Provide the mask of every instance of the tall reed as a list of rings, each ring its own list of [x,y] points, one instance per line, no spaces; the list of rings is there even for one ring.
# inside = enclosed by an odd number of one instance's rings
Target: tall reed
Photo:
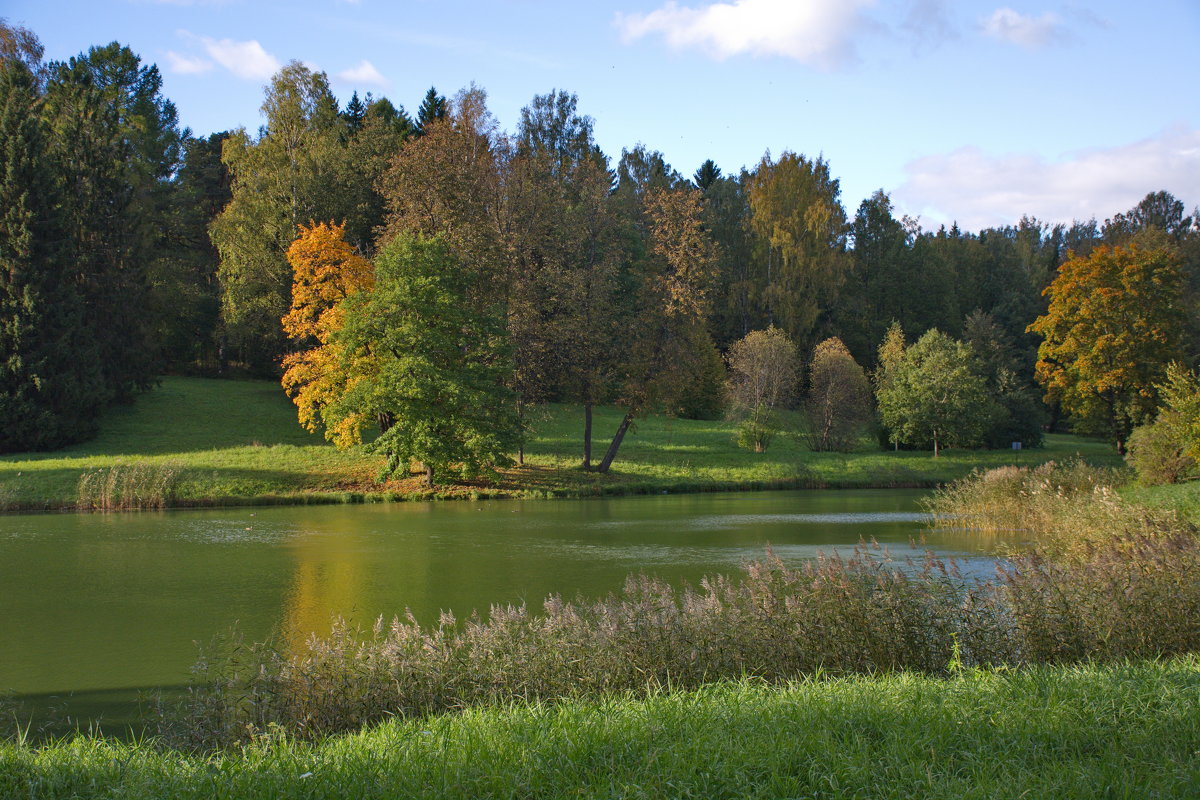
[[[877,546],[860,545],[851,555],[828,555],[791,569],[773,556],[747,566],[740,579],[717,575],[682,588],[641,574],[629,577],[622,591],[599,600],[549,598],[539,614],[522,605],[493,607],[486,618],[443,616],[435,625],[422,627],[410,615],[363,631],[338,621],[329,637],[313,637],[296,653],[229,639],[204,660],[177,738],[201,746],[222,745],[279,732],[312,739],[397,716],[410,717],[507,702],[651,693],[663,687],[692,688],[721,679],[752,677],[774,683],[811,675],[871,674],[901,670],[938,675],[966,668],[1155,657],[1200,652],[1200,530],[1174,516],[1123,503],[1095,470],[1071,464],[1028,471],[1008,469],[973,475],[933,499],[940,519],[989,531],[1023,528],[1033,544],[1006,557],[994,581],[969,581],[936,557],[898,563]]]
[[[184,468],[182,464],[172,461],[136,461],[119,461],[108,467],[102,467],[82,474],[78,482],[76,506],[78,510],[114,511],[118,510],[161,509],[167,507],[174,497]]]
[[[203,679],[191,697],[189,733],[209,745],[276,728],[304,737],[315,737],[396,716],[415,716],[489,703],[647,692],[663,687],[688,688],[727,678],[754,677],[776,682],[810,674],[878,673],[899,670],[944,673],[957,655],[983,663],[1008,660],[1008,654],[979,651],[1006,638],[982,624],[978,613],[967,624],[963,612],[987,601],[936,558],[900,566],[877,547],[862,546],[850,556],[828,556],[793,570],[774,557],[748,565],[741,581],[719,575],[682,588],[644,575],[630,576],[622,591],[598,601],[548,599],[539,615],[522,606],[493,607],[487,617],[459,621],[448,615],[426,628],[410,618],[377,621],[370,631],[359,631],[340,621],[328,637],[311,637],[300,653],[286,653],[261,645],[227,642],[202,665]]]

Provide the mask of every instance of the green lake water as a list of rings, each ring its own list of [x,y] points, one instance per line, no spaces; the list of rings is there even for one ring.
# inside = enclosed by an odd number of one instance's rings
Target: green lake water
[[[676,495],[583,500],[501,501],[257,508],[112,514],[0,516],[0,691],[21,704],[22,712],[72,725],[101,717],[107,730],[118,732],[136,720],[138,697],[153,689],[174,690],[186,684],[199,647],[236,625],[248,640],[271,636],[286,646],[327,630],[335,614],[363,623],[411,611],[420,622],[432,622],[443,609],[462,616],[494,604],[527,602],[536,608],[548,594],[599,596],[619,588],[629,573],[643,571],[676,581],[697,581],[706,574],[737,571],[742,563],[762,557],[768,544],[788,564],[836,550],[848,552],[862,539],[875,539],[903,557],[924,526],[916,490],[857,490]],[[969,533],[940,532],[928,535],[924,547],[944,555],[962,556],[966,572],[990,573],[992,561]]]

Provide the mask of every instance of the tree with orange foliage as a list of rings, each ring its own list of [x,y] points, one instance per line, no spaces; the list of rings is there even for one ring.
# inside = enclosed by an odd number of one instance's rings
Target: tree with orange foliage
[[[1039,347],[1036,374],[1050,402],[1058,401],[1074,421],[1076,431],[1107,436],[1122,453],[1131,429],[1151,417],[1158,403],[1156,385],[1162,382],[1168,363],[1181,358],[1186,320],[1181,302],[1184,278],[1174,248],[1161,239],[1146,238],[1121,247],[1100,246],[1085,258],[1073,257],[1060,267],[1058,275],[1043,293],[1049,298],[1048,311],[1028,327],[1045,338]]]
[[[310,347],[284,356],[282,385],[298,407],[299,420],[310,432],[324,426],[326,437],[340,445],[353,444],[355,427],[339,417],[336,425],[327,426],[321,410],[342,395],[354,379],[333,336],[344,324],[344,312],[339,305],[343,299],[356,292],[370,289],[373,284],[373,267],[368,260],[356,254],[344,238],[345,226],[331,223],[312,223],[300,227],[300,234],[286,252],[294,275],[291,309],[282,319],[284,332],[293,342]],[[379,419],[380,425],[386,428],[389,420]]]

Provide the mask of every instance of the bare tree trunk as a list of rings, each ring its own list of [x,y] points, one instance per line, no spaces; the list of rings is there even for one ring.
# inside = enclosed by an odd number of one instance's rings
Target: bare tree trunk
[[[588,471],[592,470],[591,461],[592,431],[593,419],[593,407],[591,403],[585,403],[584,412],[585,417],[584,434],[584,448],[582,466],[583,470]]]
[[[524,405],[520,396],[518,393],[516,404],[517,416],[521,434],[518,444],[517,461],[517,466],[524,466],[525,462],[524,439]]]
[[[395,423],[394,415],[390,412],[380,412],[377,416],[377,423],[381,433],[386,433]]]
[[[933,443],[934,447],[933,450],[933,457],[936,458],[939,456],[939,443],[937,434],[935,432],[933,439]]]
[[[632,422],[635,414],[630,410],[623,418],[603,459],[596,470],[601,473],[607,473],[613,460],[614,460],[625,435]]]
[[[427,489],[434,489],[434,471],[432,466],[427,462],[424,466],[425,470],[425,485]]]

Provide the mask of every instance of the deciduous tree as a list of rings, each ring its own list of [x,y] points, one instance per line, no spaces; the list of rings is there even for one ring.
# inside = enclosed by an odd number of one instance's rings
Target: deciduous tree
[[[1060,402],[1078,431],[1107,436],[1122,450],[1131,428],[1147,420],[1157,406],[1159,384],[1170,361],[1180,359],[1186,318],[1180,303],[1183,277],[1173,248],[1165,242],[1151,239],[1147,245],[1134,242],[1122,247],[1099,246],[1086,258],[1073,258],[1061,266],[1058,276],[1045,291],[1049,301],[1047,312],[1030,325],[1030,330],[1042,336],[1035,373],[1050,402]]]
[[[753,331],[731,346],[726,356],[729,369],[727,393],[730,412],[739,420],[738,443],[760,453],[765,451],[780,428],[776,412],[793,401],[797,390],[800,366],[796,346],[781,329],[770,325],[766,330]]]
[[[819,158],[814,160],[786,151],[776,162],[765,156],[750,177],[748,194],[751,211],[751,227],[764,253],[767,264],[766,283],[762,290],[762,301],[769,313],[769,319],[803,347],[807,347],[823,315],[834,303],[848,265],[845,252],[846,216],[840,201],[839,181],[832,176],[827,162]]]
[[[242,130],[234,131],[225,142],[222,157],[232,177],[232,200],[211,227],[212,240],[219,252],[223,319],[229,343],[252,368],[265,369],[275,366],[285,347],[280,321],[289,308],[292,273],[285,254],[296,237],[299,225],[311,219],[346,219],[345,195],[337,191],[336,166],[342,162],[342,123],[325,75],[293,61],[274,76],[266,90],[262,110],[268,123],[256,140]]]
[[[461,266],[444,240],[400,235],[383,247],[375,261],[375,288],[358,292],[343,301],[344,322],[330,340],[340,350],[342,367],[352,373],[343,393],[321,410],[326,426],[338,431],[338,440],[345,444],[357,440],[365,426],[385,415],[393,422],[368,448],[387,457],[386,474],[406,474],[411,461],[425,465],[427,486],[432,487],[438,475],[451,472],[466,478],[495,466],[509,464],[520,437],[511,390],[504,383],[511,370],[502,308],[480,309],[466,302],[479,275]]]
[[[355,252],[344,239],[344,226],[327,223],[317,223],[300,227],[300,235],[289,248],[287,256],[294,275],[291,308],[281,321],[285,334],[304,349],[284,356],[282,385],[297,406],[301,424],[312,432],[324,427],[328,438],[342,445],[356,441],[357,431],[346,422],[357,424],[357,416],[340,416],[326,421],[323,411],[339,399],[358,375],[370,370],[360,361],[348,358],[333,340],[343,323],[344,311],[340,304],[351,294],[369,291],[373,284],[373,266]],[[387,429],[388,421],[386,417],[379,419],[381,428]]]
[[[691,187],[683,189],[649,189],[644,196],[644,213],[648,231],[649,253],[637,263],[633,295],[626,309],[624,335],[616,346],[623,348],[617,368],[622,376],[618,404],[626,411],[597,470],[607,472],[635,418],[660,402],[672,407],[684,384],[692,380],[705,364],[704,349],[696,344],[708,338],[704,328],[707,315],[706,289],[712,282],[717,253],[701,222],[701,193]]]
[[[977,446],[999,412],[989,395],[985,380],[975,370],[970,347],[935,330],[931,330],[906,350],[898,363],[888,369],[885,382],[876,390],[880,416],[893,442],[920,447],[931,446],[935,458],[944,446]]]
[[[849,451],[858,444],[872,417],[870,384],[863,369],[855,360],[841,340],[835,337],[819,343],[814,350],[809,369],[809,392],[805,408],[808,423],[807,436],[813,451]]]

